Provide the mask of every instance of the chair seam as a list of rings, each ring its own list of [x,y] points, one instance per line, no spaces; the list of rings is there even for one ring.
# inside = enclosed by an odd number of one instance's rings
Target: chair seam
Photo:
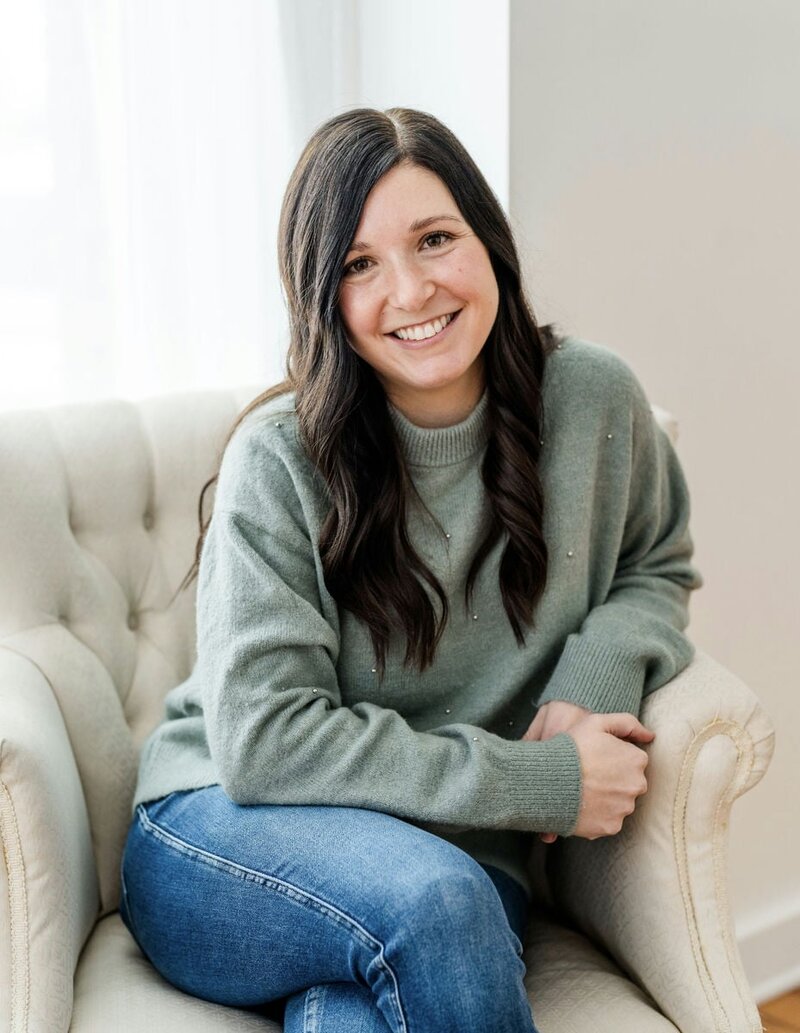
[[[155,823],[147,814],[145,806],[140,803],[137,807],[138,819],[145,832],[163,840],[168,846],[193,855],[204,863],[230,870],[234,874],[263,883],[273,883],[306,900],[325,914],[344,925],[363,943],[376,952],[378,965],[389,973],[394,989],[390,996],[397,1011],[402,1030],[409,1031],[401,1001],[397,975],[385,955],[384,944],[359,922],[331,903],[283,879],[252,869],[187,842],[170,830]]]
[[[742,770],[746,767],[745,783],[752,769],[754,758],[754,745],[738,723],[715,719],[696,734],[686,751],[679,775],[673,812],[673,837],[680,890],[684,905],[693,956],[710,1009],[715,1018],[715,1027],[718,1033],[730,1033],[731,1029],[729,1018],[724,1009],[699,937],[696,907],[690,880],[686,832],[688,800],[696,759],[702,747],[716,735],[727,735],[736,747],[737,755],[736,770],[731,784],[740,783]],[[726,902],[724,857],[720,845],[725,833],[724,814],[730,804],[741,792],[728,791],[722,795],[715,808],[712,830],[712,868],[715,903],[718,914],[725,914]],[[728,964],[739,999],[745,1013],[748,1009],[733,969],[735,954],[727,923],[721,922],[723,938]]]
[[[727,891],[727,879],[725,841],[726,834],[725,815],[729,812],[733,802],[746,788],[755,765],[755,744],[745,729],[735,722],[715,722],[715,724],[724,724],[726,731],[719,734],[728,734],[737,749],[737,768],[728,791],[722,794],[717,804],[712,835],[712,852],[714,873],[715,895],[718,901],[718,913],[731,916]],[[731,936],[732,926],[730,920],[721,923],[728,961],[735,988],[745,1015],[752,1007],[752,1002],[743,995],[741,979],[737,978],[735,960],[738,956],[738,949]],[[761,1017],[753,1027],[753,1033],[762,1033]]]
[[[11,981],[10,1005],[11,1019],[10,1033],[24,1033],[28,1028],[30,1009],[30,946],[26,876],[19,829],[13,799],[5,781],[0,781],[0,836],[8,878],[8,897],[10,928]],[[2,742],[0,742],[0,760],[2,757]]]

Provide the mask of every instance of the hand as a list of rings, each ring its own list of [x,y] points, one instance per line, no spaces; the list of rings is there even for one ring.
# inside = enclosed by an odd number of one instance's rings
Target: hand
[[[528,741],[544,741],[563,731],[567,731],[591,711],[581,706],[564,701],[556,700],[545,703],[538,711],[522,739]],[[540,833],[540,837],[544,843],[554,843],[558,836],[553,833]]]
[[[632,713],[614,713],[610,714],[589,714],[574,726],[569,733],[576,743],[580,760],[583,784],[578,820],[571,834],[590,839],[616,834],[621,830],[625,817],[634,811],[636,798],[647,791],[647,780],[644,773],[649,757],[643,746],[653,742],[656,732],[646,728]]]
[[[563,731],[567,731],[587,714],[592,712],[579,705],[559,700],[546,702],[539,710],[522,738],[528,741],[544,741]]]

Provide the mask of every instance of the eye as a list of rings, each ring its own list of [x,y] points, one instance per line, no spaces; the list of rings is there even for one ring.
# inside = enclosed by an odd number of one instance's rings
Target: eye
[[[346,266],[343,271],[343,277],[353,277],[367,271],[371,260],[365,257],[361,257],[353,261]],[[443,246],[448,242],[454,239],[454,235],[445,231],[436,231],[425,235],[422,239],[426,243],[432,240],[440,242],[434,243],[430,249],[435,249]],[[367,263],[362,266],[361,263]]]
[[[424,238],[426,242],[432,239],[441,238],[441,243],[433,246],[440,247],[445,243],[453,239],[454,236],[444,231],[438,231],[429,234]]]
[[[357,275],[362,272],[366,271],[366,267],[361,268],[357,268],[360,264],[369,262],[369,259],[363,257],[353,261],[345,267],[343,275],[345,276],[352,275]]]

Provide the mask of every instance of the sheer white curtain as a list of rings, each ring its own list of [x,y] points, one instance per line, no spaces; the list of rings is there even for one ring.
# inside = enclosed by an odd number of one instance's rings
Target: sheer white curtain
[[[316,123],[355,101],[352,0],[305,2],[261,0],[0,0],[0,408],[16,408],[108,397],[136,398],[164,392],[280,379],[287,342],[284,309],[277,273],[276,238],[280,199],[300,147]]]
[[[288,339],[275,250],[279,207],[288,176],[309,133],[326,118],[353,105],[418,107],[437,114],[461,137],[505,203],[508,177],[508,0],[291,0],[0,0],[0,409],[275,381],[281,378]]]

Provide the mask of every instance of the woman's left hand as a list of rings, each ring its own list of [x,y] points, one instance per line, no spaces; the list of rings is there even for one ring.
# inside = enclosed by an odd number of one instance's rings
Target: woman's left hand
[[[587,714],[592,713],[589,709],[564,701],[553,700],[546,703],[538,710],[534,719],[521,739],[528,741],[544,741],[561,732],[567,731]],[[553,833],[540,833],[540,838],[546,843],[553,843],[558,836]]]

